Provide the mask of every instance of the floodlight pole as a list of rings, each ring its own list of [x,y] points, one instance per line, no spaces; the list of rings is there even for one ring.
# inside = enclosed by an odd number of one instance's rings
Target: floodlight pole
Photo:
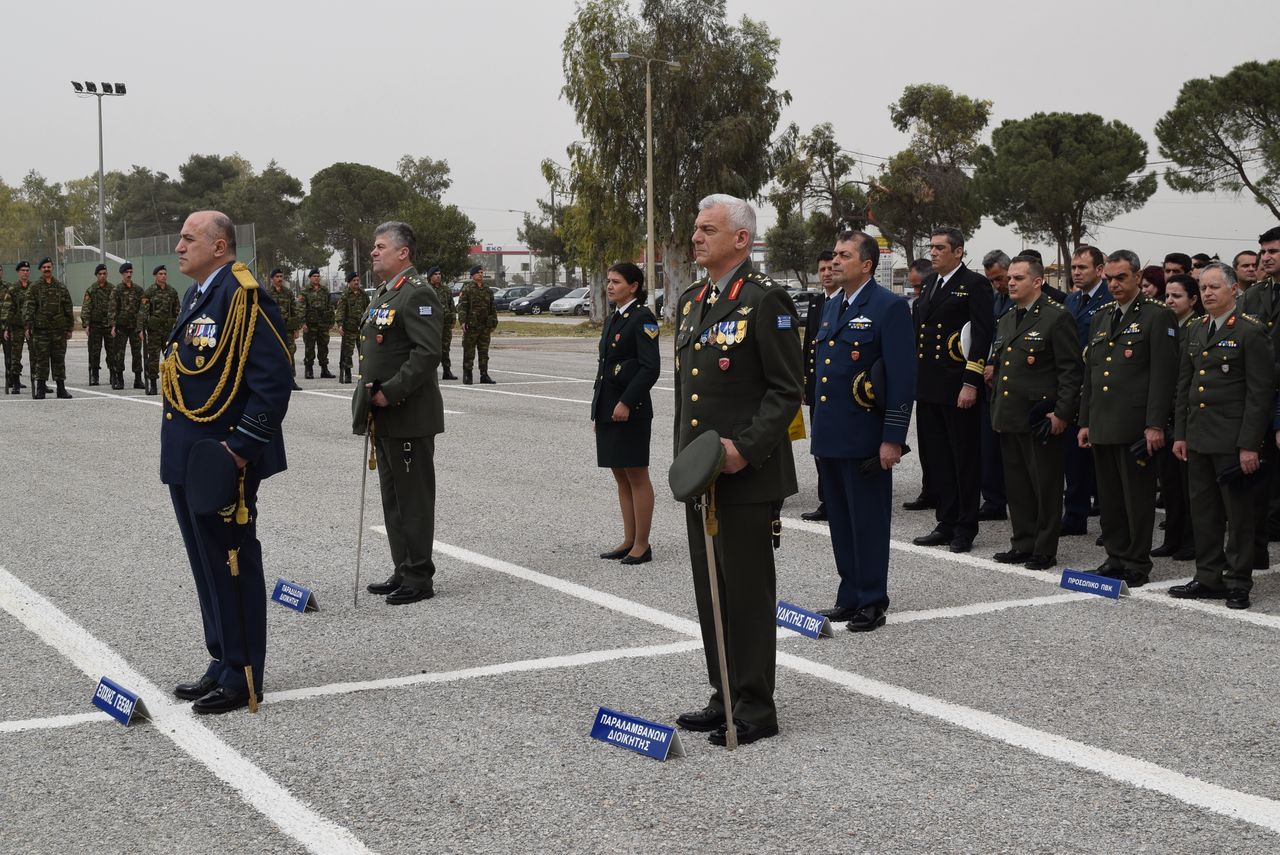
[[[643,60],[645,65],[646,133],[646,244],[645,277],[649,292],[648,302],[651,310],[657,313],[657,296],[658,284],[655,280],[654,265],[655,247],[654,220],[653,139],[652,121],[653,117],[651,86],[651,65],[656,61],[666,65],[673,70],[680,70],[681,64],[675,61],[646,57],[623,51],[611,53],[610,57],[615,63],[631,59]]]
[[[104,186],[104,156],[103,133],[102,100],[105,93],[97,94],[99,151],[98,194],[99,208],[98,213],[100,233],[99,237],[100,263],[106,264],[105,240],[105,209]]]

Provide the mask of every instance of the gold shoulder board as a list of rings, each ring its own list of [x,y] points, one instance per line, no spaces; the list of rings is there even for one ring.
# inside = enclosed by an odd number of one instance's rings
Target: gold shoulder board
[[[232,272],[243,289],[250,290],[260,288],[259,284],[253,276],[246,265],[241,262],[235,262],[232,268]]]

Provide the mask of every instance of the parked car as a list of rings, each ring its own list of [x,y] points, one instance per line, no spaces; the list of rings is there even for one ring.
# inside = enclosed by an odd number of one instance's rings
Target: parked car
[[[591,300],[588,288],[581,287],[573,290],[564,296],[554,301],[550,306],[550,311],[554,314],[562,314],[583,315],[589,313]]]
[[[535,289],[531,286],[513,286],[501,290],[495,293],[495,306],[498,311],[505,311],[510,310],[511,304],[515,299],[526,296]]]
[[[797,309],[797,315],[800,322],[804,323],[807,319],[811,300],[818,298],[823,293],[819,290],[801,290],[788,288],[788,292],[792,297]]]
[[[517,299],[511,303],[511,309],[516,315],[527,314],[540,314],[548,310],[552,302],[569,293],[570,289],[564,286],[543,286],[536,289],[525,296]]]
[[[657,318],[661,319],[665,300],[665,289],[659,288],[654,292],[655,296],[655,305]]]

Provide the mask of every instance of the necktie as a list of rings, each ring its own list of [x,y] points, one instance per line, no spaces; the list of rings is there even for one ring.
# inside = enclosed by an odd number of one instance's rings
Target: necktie
[[[841,314],[847,311],[850,305],[850,301],[846,298],[846,299],[842,300],[841,307]]]
[[[1023,308],[1018,308],[1015,312],[1015,325],[1020,325],[1023,321],[1026,315],[1027,310]]]
[[[1216,332],[1217,327],[1216,324],[1216,319],[1210,321],[1208,337],[1212,338]]]
[[[1117,308],[1113,313],[1110,333],[1113,337],[1118,331],[1120,327],[1122,312]]]

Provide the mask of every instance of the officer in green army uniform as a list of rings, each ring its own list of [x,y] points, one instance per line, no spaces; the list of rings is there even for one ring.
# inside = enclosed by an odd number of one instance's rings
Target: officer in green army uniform
[[[998,320],[985,373],[992,383],[991,424],[999,437],[1012,535],[1010,549],[992,556],[1001,563],[1021,563],[1032,570],[1047,570],[1055,565],[1062,513],[1065,446],[1058,438],[1076,418],[1083,369],[1074,317],[1042,292],[1044,269],[1038,257],[1021,255],[1011,260],[1008,269],[1008,292],[1015,306]]]
[[[167,285],[167,269],[165,265],[160,265],[153,269],[154,283],[146,289],[142,296],[138,319],[139,326],[144,335],[144,358],[146,378],[146,395],[158,395],[159,356],[179,314],[180,298],[175,289]]]
[[[774,620],[776,598],[773,529],[784,499],[798,491],[788,428],[802,404],[804,377],[798,321],[793,301],[785,290],[751,268],[750,251],[756,230],[755,211],[746,201],[718,193],[700,200],[693,238],[695,260],[708,274],[681,294],[677,306],[674,443],[677,454],[704,432],[716,431],[725,450],[725,465],[713,488],[719,527],[714,543],[730,687],[721,687],[702,510],[693,502],[686,503],[686,522],[696,601],[712,695],[704,709],[679,715],[676,723],[685,730],[709,731],[712,744],[727,744],[725,689],[729,690],[738,742],[744,744],[779,733],[774,698],[776,651]]]
[[[32,370],[31,394],[34,399],[44,399],[49,391],[45,381],[51,372],[56,385],[58,398],[71,398],[65,387],[66,373],[65,358],[67,345],[74,328],[73,306],[69,292],[64,284],[54,278],[52,260],[44,257],[37,266],[42,277],[32,287],[23,309],[23,322],[31,350]]]
[[[5,293],[0,293],[0,335],[4,338],[6,367],[6,393],[19,394],[25,386],[21,383],[22,367],[22,353],[25,341],[25,329],[24,324],[25,308],[33,287],[29,280],[30,266],[28,261],[22,260],[14,268],[18,278]]]
[[[1274,349],[1263,323],[1239,310],[1235,302],[1236,274],[1229,265],[1213,261],[1202,269],[1199,294],[1206,313],[1189,331],[1181,356],[1175,412],[1174,456],[1187,462],[1196,562],[1196,577],[1189,583],[1169,588],[1173,597],[1225,599],[1229,609],[1249,608],[1256,524],[1265,517],[1267,483],[1264,478],[1250,478],[1259,469],[1261,446],[1274,441],[1272,410],[1275,393]]]
[[[487,373],[491,335],[497,324],[497,313],[492,292],[484,285],[483,268],[478,265],[472,267],[470,273],[472,282],[462,289],[456,311],[463,330],[463,381],[467,386],[473,383],[473,367],[478,349],[479,353],[480,382],[484,384],[496,383]]]
[[[1177,320],[1166,305],[1141,294],[1142,266],[1136,253],[1120,249],[1107,257],[1105,282],[1114,300],[1093,315],[1085,355],[1086,363],[1077,441],[1080,448],[1092,448],[1101,516],[1102,541],[1108,556],[1096,573],[1126,581],[1131,588],[1141,587],[1149,580],[1157,476],[1156,453],[1165,446],[1165,432],[1176,387],[1178,359]]]
[[[370,299],[361,288],[359,274],[352,272],[347,274],[346,287],[335,305],[335,321],[341,341],[339,368],[339,383],[352,383],[352,355],[358,341],[360,327]]]
[[[309,273],[309,284],[300,297],[300,313],[302,317],[305,352],[305,379],[314,379],[313,365],[317,357],[321,367],[320,377],[324,379],[333,379],[334,375],[328,371],[328,357],[329,331],[334,322],[334,311],[329,292],[322,284],[319,271],[313,268]]]
[[[296,382],[296,361],[298,332],[301,322],[295,293],[284,283],[284,272],[279,268],[275,268],[271,271],[269,292],[279,307],[286,329],[292,369],[294,380],[292,384],[292,391],[301,391],[301,387]]]
[[[442,380],[456,380],[457,376],[452,374],[450,356],[452,336],[457,314],[450,289],[443,282],[443,277],[439,267],[432,267],[428,272],[428,281],[436,292],[443,308],[443,315],[441,352]]]
[[[1258,265],[1264,278],[1247,289],[1239,298],[1239,307],[1241,311],[1261,321],[1269,332],[1277,360],[1280,360],[1280,226],[1275,226],[1259,236]],[[1254,550],[1255,560],[1254,569],[1263,569],[1268,565],[1267,544],[1270,539],[1280,539],[1280,475],[1280,452],[1273,443],[1268,442],[1263,445],[1261,458],[1264,462],[1263,471],[1258,478],[1269,483],[1268,490],[1267,514],[1255,526]],[[1277,382],[1280,383],[1280,362],[1277,366]]]
[[[109,305],[110,331],[115,364],[112,388],[119,390],[124,388],[124,363],[126,346],[130,351],[131,366],[134,377],[133,389],[145,389],[142,377],[143,370],[141,333],[138,326],[138,318],[143,289],[133,282],[133,264],[124,261],[119,268],[122,280],[112,291]]]
[[[99,263],[95,269],[95,280],[86,291],[82,301],[81,314],[81,321],[88,338],[88,356],[89,386],[96,386],[100,384],[101,357],[105,351],[109,372],[113,372],[112,341],[110,336],[109,304],[114,285],[107,280],[107,266]]]
[[[432,598],[435,567],[432,559],[435,502],[434,437],[444,431],[444,413],[436,371],[440,355],[442,309],[433,288],[419,277],[411,262],[416,245],[411,227],[401,222],[387,222],[375,229],[371,257],[373,274],[383,283],[374,296],[361,328],[361,380],[353,396],[353,432],[359,436],[368,433],[375,452],[387,533],[394,566],[389,579],[366,586],[371,593],[385,595],[388,605],[407,604]]]

